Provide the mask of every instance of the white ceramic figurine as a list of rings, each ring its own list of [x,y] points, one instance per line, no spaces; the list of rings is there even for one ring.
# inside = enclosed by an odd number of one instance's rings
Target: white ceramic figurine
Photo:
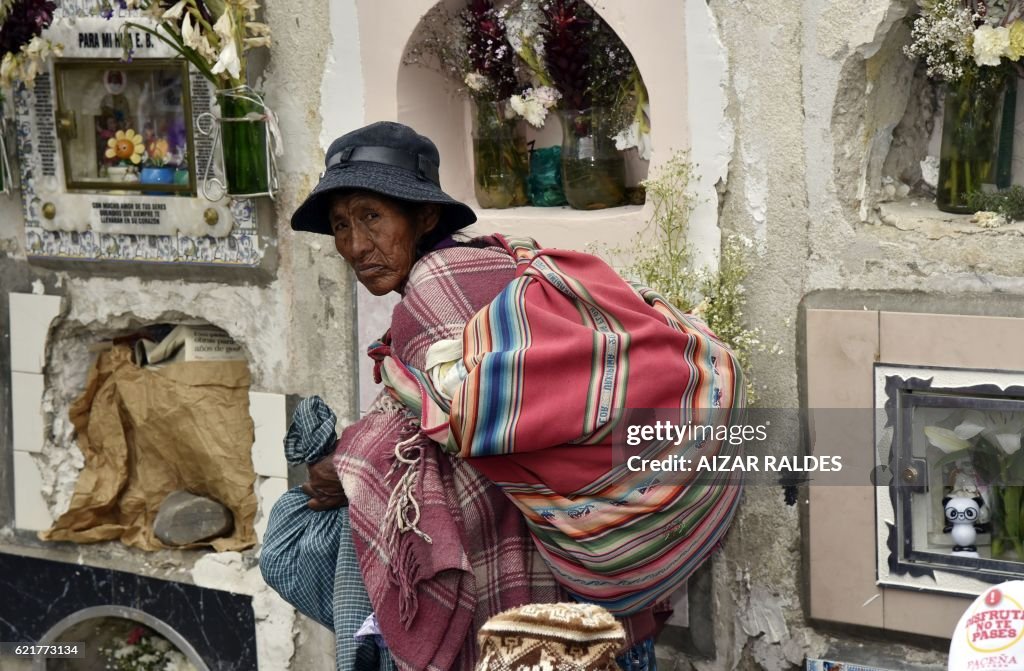
[[[947,496],[942,499],[946,524],[943,530],[946,534],[952,532],[952,537],[955,544],[952,554],[958,556],[979,557],[975,543],[978,532],[986,531],[980,523],[981,509],[984,504],[984,499],[980,496],[971,497],[963,496]]]

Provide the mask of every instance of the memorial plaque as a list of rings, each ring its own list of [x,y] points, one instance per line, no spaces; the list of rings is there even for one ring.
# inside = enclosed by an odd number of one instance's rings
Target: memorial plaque
[[[166,262],[255,266],[261,262],[263,245],[257,233],[255,203],[249,199],[206,199],[224,193],[217,185],[205,190],[205,180],[222,180],[219,146],[199,130],[200,122],[209,131],[211,114],[217,114],[213,85],[165,44],[140,30],[124,30],[127,20],[155,26],[140,10],[116,10],[110,19],[100,16],[98,2],[63,0],[43,37],[64,45],[64,53],[30,86],[19,86],[13,96],[21,190],[26,224],[28,257],[100,260]]]

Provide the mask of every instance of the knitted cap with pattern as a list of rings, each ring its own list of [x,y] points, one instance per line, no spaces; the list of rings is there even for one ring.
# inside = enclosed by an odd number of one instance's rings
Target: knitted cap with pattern
[[[508,610],[489,619],[477,634],[482,654],[475,671],[533,671],[539,669],[546,671],[619,671],[615,659],[625,643],[625,635],[622,626],[602,607],[590,604],[572,603],[532,604]]]

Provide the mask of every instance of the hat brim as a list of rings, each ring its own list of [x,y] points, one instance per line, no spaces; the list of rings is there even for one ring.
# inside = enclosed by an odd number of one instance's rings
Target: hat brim
[[[443,206],[445,211],[440,222],[446,233],[452,233],[476,222],[476,215],[470,207],[448,195],[432,182],[419,178],[413,173],[402,168],[381,163],[358,161],[335,166],[325,172],[315,188],[291,217],[291,226],[293,230],[333,235],[328,219],[329,194],[346,190],[366,190],[408,202],[436,203]]]

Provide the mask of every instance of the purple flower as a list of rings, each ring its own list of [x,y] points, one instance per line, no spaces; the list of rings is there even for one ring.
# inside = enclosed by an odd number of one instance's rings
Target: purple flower
[[[52,0],[16,0],[12,5],[7,16],[0,29],[0,53],[17,52],[34,37],[39,36],[41,32],[51,24],[56,5]]]
[[[176,152],[183,151],[186,147],[186,130],[183,117],[175,117],[169,127],[167,132],[169,144],[172,151]]]

